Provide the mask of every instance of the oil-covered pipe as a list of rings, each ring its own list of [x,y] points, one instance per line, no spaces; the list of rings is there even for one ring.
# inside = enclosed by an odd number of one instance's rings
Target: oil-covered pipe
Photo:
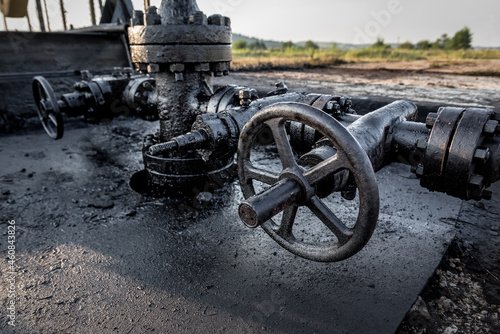
[[[391,155],[392,140],[394,132],[402,122],[415,119],[417,114],[417,107],[414,103],[406,101],[396,101],[392,103],[360,118],[347,127],[349,131],[356,139],[367,154],[375,171],[379,170],[390,162],[389,158]]]

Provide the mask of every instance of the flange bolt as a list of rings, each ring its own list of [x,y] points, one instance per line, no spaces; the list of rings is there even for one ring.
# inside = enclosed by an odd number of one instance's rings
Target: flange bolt
[[[438,113],[429,113],[427,116],[426,121],[426,125],[428,129],[432,129],[434,127],[435,123],[436,122],[438,117]]]
[[[495,120],[491,120],[487,121],[484,127],[484,133],[487,134],[492,135],[496,133],[499,125],[499,121]]]
[[[474,154],[474,158],[480,161],[485,162],[490,158],[490,151],[488,148],[482,149],[484,148],[477,148]]]

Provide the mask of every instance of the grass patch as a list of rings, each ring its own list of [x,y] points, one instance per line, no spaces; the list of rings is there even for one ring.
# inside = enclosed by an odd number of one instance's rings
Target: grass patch
[[[431,68],[438,68],[455,65],[468,64],[467,60],[488,59],[500,59],[500,50],[414,50],[383,48],[375,48],[371,47],[357,50],[352,49],[348,50],[335,49],[321,50],[293,49],[294,48],[283,49],[273,48],[265,50],[251,50],[247,49],[233,50],[233,59],[232,66],[233,70],[256,70],[289,69],[318,68],[348,63],[359,62],[392,62],[426,60],[432,61]],[[497,77],[496,71],[489,71]],[[486,71],[483,73],[490,73]]]

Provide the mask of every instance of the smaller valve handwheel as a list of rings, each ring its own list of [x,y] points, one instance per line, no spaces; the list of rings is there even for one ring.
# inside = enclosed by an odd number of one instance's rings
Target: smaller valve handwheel
[[[53,90],[48,81],[43,76],[38,76],[33,79],[32,85],[35,102],[40,120],[46,133],[53,139],[56,140],[62,138],[64,133],[63,120],[58,103]]]
[[[361,250],[369,240],[376,226],[379,210],[379,197],[378,186],[373,168],[366,153],[349,131],[331,116],[314,107],[298,103],[277,103],[261,110],[245,125],[240,136],[238,151],[238,170],[241,189],[246,200],[240,204],[239,213],[242,220],[249,227],[261,226],[276,242],[289,251],[301,257],[318,262],[329,262],[340,261],[352,256]],[[338,218],[315,191],[321,183],[331,181],[336,174],[345,175],[354,180],[359,192],[359,209],[354,226],[350,227]],[[307,169],[298,164],[285,127],[288,122],[299,122],[314,129],[327,138],[335,149],[331,157]],[[282,167],[282,172],[273,172],[258,166],[251,160],[251,153],[254,142],[260,131],[267,126],[273,135]],[[329,242],[318,241],[312,242],[300,240],[294,236],[294,225],[300,206],[306,206],[335,237]],[[254,180],[267,185],[262,192],[256,194]],[[283,211],[281,221],[278,225],[272,217]],[[337,191],[343,190],[333,187]]]

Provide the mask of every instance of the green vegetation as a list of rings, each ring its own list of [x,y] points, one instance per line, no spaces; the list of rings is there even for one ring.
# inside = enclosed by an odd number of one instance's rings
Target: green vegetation
[[[459,31],[451,38],[444,34],[434,42],[423,40],[413,45],[410,41],[400,44],[396,49],[385,43],[383,39],[379,39],[371,46],[361,49],[353,49],[345,50],[341,49],[334,43],[330,49],[320,49],[318,45],[310,40],[301,45],[297,45],[290,41],[282,43],[280,47],[267,48],[263,41],[258,41],[248,44],[243,40],[238,40],[233,43],[233,69],[268,69],[299,68],[322,67],[352,62],[412,61],[419,60],[425,60],[432,61],[431,68],[438,68],[455,64],[464,64],[467,60],[482,59],[500,59],[500,50],[471,50],[472,35],[469,29],[466,27]]]

